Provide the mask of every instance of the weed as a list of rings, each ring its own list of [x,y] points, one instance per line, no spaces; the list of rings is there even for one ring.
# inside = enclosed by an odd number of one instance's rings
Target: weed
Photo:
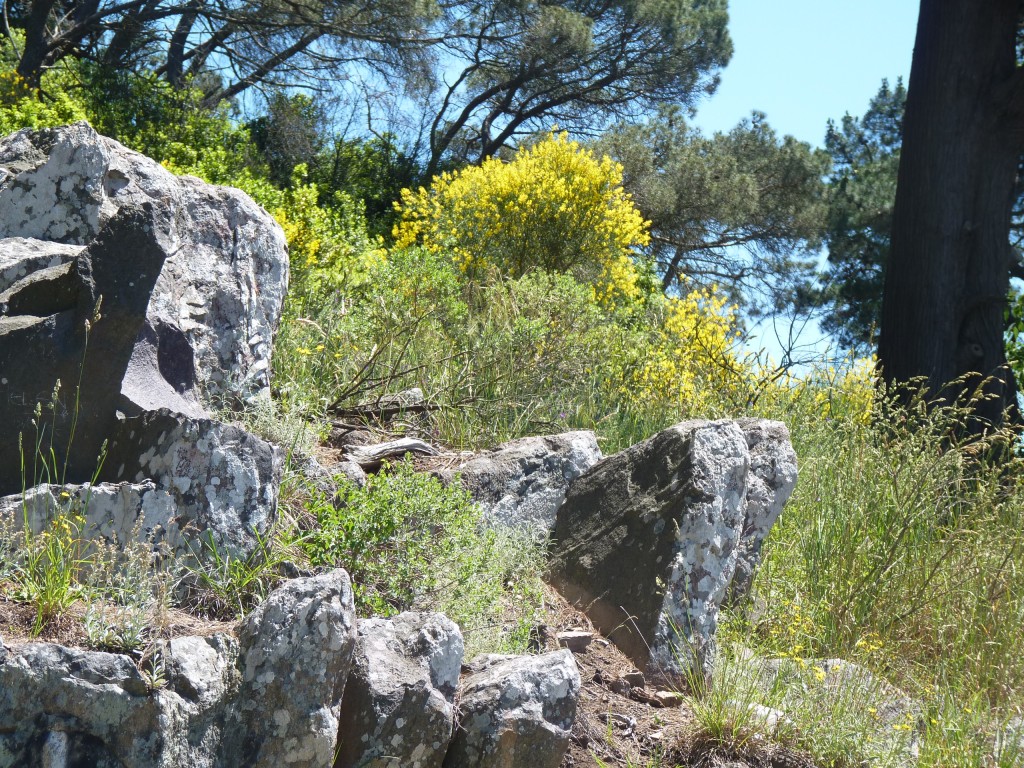
[[[264,536],[254,531],[256,546],[245,558],[235,557],[218,546],[210,532],[201,538],[201,550],[192,554],[193,564],[185,565],[185,573],[180,583],[184,604],[198,614],[211,618],[231,620],[241,618],[266,598],[275,586],[283,580],[281,568],[290,558],[289,550],[282,540],[273,534]]]

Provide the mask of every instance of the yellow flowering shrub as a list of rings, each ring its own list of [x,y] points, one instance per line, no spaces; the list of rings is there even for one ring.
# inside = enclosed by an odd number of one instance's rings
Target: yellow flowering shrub
[[[855,425],[866,426],[871,423],[874,410],[876,390],[875,373],[878,359],[873,355],[867,358],[848,358],[829,365],[823,365],[812,371],[799,376],[786,375],[772,384],[769,397],[778,403],[795,403],[801,400],[808,401],[811,418],[819,418],[848,420]]]
[[[661,320],[648,344],[638,350],[620,388],[620,394],[625,404],[634,408],[665,407],[678,414],[693,415],[705,413],[740,389],[745,381],[746,369],[736,354],[735,309],[719,291],[712,288],[695,290],[681,297],[665,299]]]
[[[363,208],[347,194],[336,190],[331,206],[323,206],[318,203],[320,193],[317,185],[301,182],[307,168],[301,164],[295,169],[293,183],[280,197],[280,202],[270,210],[284,230],[289,246],[292,278],[302,285],[303,292],[317,294],[348,289],[362,282],[373,265],[383,260],[385,253],[381,242],[368,236]]]
[[[402,191],[401,201],[395,205],[402,218],[393,230],[398,248],[419,244],[434,252],[446,251],[452,254],[464,272],[480,275],[492,269],[517,278],[533,270],[570,274],[594,289],[596,297],[604,304],[640,297],[639,275],[631,257],[632,248],[649,243],[648,226],[622,187],[622,167],[607,157],[598,158],[562,133],[552,134],[530,147],[522,147],[509,163],[493,157],[480,164],[437,176],[430,187]]]

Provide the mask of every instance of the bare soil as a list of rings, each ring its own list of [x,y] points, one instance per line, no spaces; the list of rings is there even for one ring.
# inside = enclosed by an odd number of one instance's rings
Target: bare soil
[[[0,584],[0,638],[6,646],[14,646],[28,642],[50,642],[74,648],[88,648],[88,643],[83,621],[88,607],[81,601],[72,604],[66,612],[43,625],[39,633],[34,635],[35,611],[31,605],[15,601],[6,596],[6,590]],[[147,635],[149,641],[160,639],[166,640],[186,636],[205,636],[236,631],[239,622],[222,622],[198,618],[186,612],[175,609],[167,609],[153,616]]]
[[[581,630],[594,634],[587,649],[573,653],[581,674],[581,693],[569,750],[560,768],[817,768],[806,756],[763,740],[749,741],[741,745],[717,742],[704,735],[680,691],[644,682],[633,686],[628,681],[639,682],[636,667],[618,648],[596,631],[585,615],[571,605],[551,588],[545,595],[547,622],[541,630],[541,651],[558,649],[558,632]]]

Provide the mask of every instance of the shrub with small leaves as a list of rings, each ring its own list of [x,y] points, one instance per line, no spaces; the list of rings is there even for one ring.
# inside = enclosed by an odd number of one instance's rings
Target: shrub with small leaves
[[[479,508],[457,482],[445,487],[436,477],[416,472],[412,464],[407,462],[385,468],[360,489],[344,479],[337,500],[314,495],[310,505],[317,524],[301,541],[313,565],[346,567],[353,579],[357,610],[362,615],[391,615],[409,609],[442,611],[458,623],[467,637],[467,645],[478,650],[523,649],[535,611],[539,608],[541,553],[535,542],[483,526]]]

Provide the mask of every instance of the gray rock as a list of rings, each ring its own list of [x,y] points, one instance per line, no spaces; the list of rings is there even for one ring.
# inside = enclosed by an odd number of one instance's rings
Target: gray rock
[[[257,546],[256,535],[264,536],[276,519],[278,490],[282,469],[282,456],[277,448],[240,428],[205,419],[192,419],[167,411],[158,411],[122,421],[110,441],[101,479],[113,483],[153,481],[157,489],[170,495],[176,508],[177,526],[193,542],[208,531],[217,547],[243,557]]]
[[[247,768],[275,768],[286,765],[298,768],[332,766],[338,735],[338,717],[342,696],[351,666],[356,637],[356,624],[352,590],[348,575],[340,569],[325,574],[289,581],[275,591],[245,621],[239,633],[242,682],[227,722],[220,749],[222,759]]]
[[[173,554],[186,554],[189,550],[181,531],[191,525],[191,521],[181,515],[173,496],[165,490],[157,489],[153,482],[137,483],[55,486],[40,485],[25,492],[0,498],[0,519],[9,520],[15,530],[20,530],[26,521],[34,534],[43,531],[58,515],[72,511],[82,513],[85,517],[83,539],[122,546],[131,541],[152,545],[154,552],[166,548]]]
[[[577,478],[596,464],[603,457],[595,436],[591,431],[578,431],[549,436],[520,438],[503,444],[462,464],[459,470],[463,485],[483,508],[488,520],[501,525],[546,533],[553,527],[557,510],[565,498],[568,487]]]
[[[180,637],[166,642],[154,659],[151,675],[158,686],[153,694],[160,704],[163,715],[161,725],[165,743],[164,764],[168,766],[188,766],[192,768],[228,768],[243,765],[233,758],[218,759],[217,754],[227,717],[240,686],[241,674],[238,668],[239,648],[237,638],[221,634],[208,637]]]
[[[757,703],[729,699],[724,702],[724,709],[734,711],[737,722],[751,727],[755,732],[777,737],[782,730],[791,731],[794,727],[794,723],[780,710]]]
[[[342,460],[332,464],[327,471],[333,477],[344,477],[359,488],[365,487],[368,478],[366,473],[359,464],[351,461]]]
[[[98,652],[80,651],[46,643],[30,643],[7,651],[0,661],[0,766],[26,768],[87,765],[99,768],[120,768],[124,766],[170,766],[168,743],[162,723],[168,709],[160,697],[151,695],[146,681],[128,657]]]
[[[337,715],[354,645],[354,610],[348,577],[342,570],[286,583],[246,620],[238,638],[225,635],[174,638],[158,647],[143,674],[128,656],[73,649],[45,643],[28,643],[8,649],[0,642],[0,768],[53,768],[57,766],[95,766],[99,768],[246,768],[284,765],[329,767],[332,763],[337,732]]]
[[[559,512],[552,536],[552,581],[568,599],[582,606],[596,626],[627,653],[648,677],[675,677],[692,671],[709,683],[718,613],[735,570],[737,550],[744,521],[744,504],[750,459],[745,434],[734,421],[693,421],[681,423],[601,462],[573,483]]]
[[[29,274],[0,294],[0,422],[5,426],[0,440],[0,494],[23,490],[21,470],[24,455],[29,486],[42,479],[32,447],[38,438],[45,454],[52,447],[58,458],[59,470],[78,483],[93,476],[103,440],[112,430],[120,403],[119,384],[128,365],[136,337],[143,326],[150,294],[168,253],[169,213],[151,204],[123,207],[74,260]],[[57,382],[62,384],[54,414],[38,421],[47,434],[36,434],[35,411],[37,404],[50,405]],[[0,210],[4,192],[0,189]]]
[[[347,683],[341,708],[337,768],[440,768],[452,734],[455,694],[458,684],[463,652],[463,640],[458,627],[442,614],[404,613],[390,619],[360,620],[353,669]]]
[[[311,456],[299,455],[293,452],[292,457],[292,466],[320,492],[331,498],[339,491],[339,478],[345,478],[359,488],[365,487],[367,480],[367,473],[354,461],[342,460],[325,467],[321,463]]]
[[[270,216],[241,191],[209,185],[193,177],[176,177],[157,163],[102,136],[84,122],[56,129],[22,130],[0,141],[0,238],[31,238],[69,245],[88,245],[123,207],[155,202],[171,212],[170,245],[146,314],[158,361],[157,370],[171,387],[208,406],[223,399],[248,398],[267,389],[271,346],[287,287],[288,263],[283,232]],[[146,391],[135,386],[125,394],[130,398]],[[146,361],[141,355],[137,368]]]
[[[564,649],[537,656],[488,656],[474,661],[471,672],[463,681],[460,689],[458,725],[444,763],[445,768],[558,768],[568,747],[580,690],[579,672],[570,650]]]
[[[744,524],[737,552],[737,566],[730,588],[730,599],[737,600],[749,593],[755,571],[761,560],[761,550],[763,543],[793,491],[797,478],[797,458],[792,446],[788,430],[782,422],[759,419],[739,419],[737,423],[745,435],[750,455],[750,466],[744,510]]]
[[[60,266],[74,260],[84,246],[79,246],[22,238],[5,238],[0,241],[0,293],[4,292],[21,279],[38,270]]]
[[[177,327],[159,321],[153,322],[147,321],[140,330],[120,386],[122,411],[130,415],[137,415],[142,412],[166,409],[193,418],[203,418],[209,416],[199,399],[199,379],[189,341]]]
[[[126,420],[110,443],[102,477],[111,481],[94,484],[42,485],[0,498],[0,517],[7,517],[19,529],[26,519],[32,531],[40,532],[59,514],[74,511],[84,515],[84,536],[122,546],[134,540],[175,556],[204,555],[206,545],[211,539],[221,553],[245,558],[258,546],[257,537],[265,537],[276,519],[278,489],[281,473],[281,458],[277,448],[235,427],[207,420],[193,420],[164,411]]]

